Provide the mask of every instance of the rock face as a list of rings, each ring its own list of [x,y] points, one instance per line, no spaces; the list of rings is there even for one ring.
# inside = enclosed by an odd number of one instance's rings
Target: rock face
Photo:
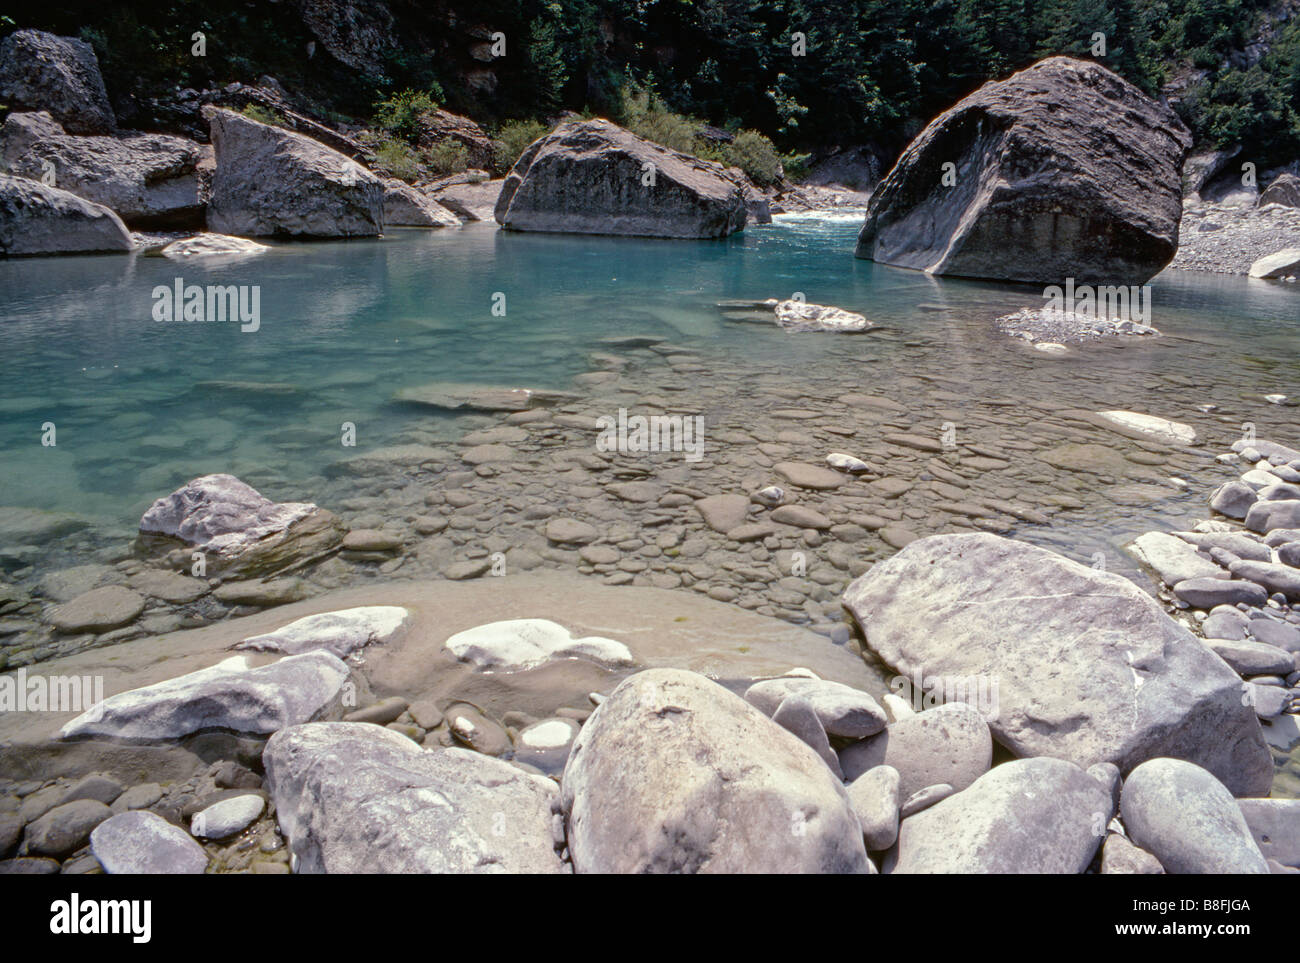
[[[267,236],[276,235],[326,237],[374,236],[383,232],[383,182],[351,159],[301,134],[255,121],[233,111],[218,109],[210,111],[210,127],[216,162],[207,226],[214,232],[243,236]]]
[[[1135,768],[1123,785],[1121,805],[1122,821],[1132,841],[1155,856],[1168,873],[1269,873],[1268,866],[1236,801],[1226,787],[1209,772],[1181,759],[1162,758],[1150,760]]]
[[[342,527],[334,515],[310,503],[274,503],[232,475],[216,474],[198,477],[171,494],[155,501],[140,519],[141,534],[171,537],[208,553],[209,575],[225,569],[253,575],[272,571],[294,560],[327,551],[342,540]]]
[[[199,144],[179,137],[157,134],[134,134],[122,137],[69,135],[46,111],[9,115],[0,131],[0,160],[11,173],[37,180],[51,167],[55,186],[113,210],[126,224],[139,229],[177,229],[203,225],[203,206],[198,169],[202,149]]]
[[[237,732],[267,734],[311,720],[336,701],[351,672],[343,662],[328,652],[309,652],[253,669],[241,655],[208,668],[108,697],[103,702],[67,723],[60,732],[62,738],[99,735],[125,739],[159,740],[174,739],[207,729],[225,729]]]
[[[319,723],[288,728],[272,737],[263,754],[267,784],[298,873],[560,873],[566,870],[556,850],[563,842],[555,783],[487,756],[463,749],[425,750],[397,732],[366,723]]]
[[[84,41],[29,29],[12,32],[0,45],[0,100],[14,110],[47,111],[70,132],[81,134],[113,133],[116,124],[93,48]]]
[[[1191,136],[1172,112],[1099,64],[1054,56],[1001,81],[988,83],[930,123],[908,148],[872,196],[857,248],[857,256],[937,274],[1059,284],[1072,277],[1079,283],[1142,284],[1167,264],[1177,248],[1181,209],[1180,170]]]
[[[0,255],[9,256],[131,251],[132,245],[130,234],[119,217],[106,207],[87,201],[71,193],[25,178],[0,174]]]
[[[844,789],[814,750],[735,695],[702,676],[681,670],[653,669],[629,677],[591,715],[574,744],[562,780],[563,803],[568,819],[568,846],[576,872],[682,872],[727,873],[874,872],[865,852],[861,828]]]
[[[1111,802],[1101,784],[1077,765],[1047,757],[1018,760],[995,767],[968,788],[901,822],[896,851],[886,860],[884,871],[901,874],[932,873],[1081,873],[1088,865],[1101,842],[1101,834],[1108,820]]]
[[[1109,760],[1126,772],[1147,759],[1172,755],[1197,762],[1215,774],[1238,796],[1267,793],[1273,768],[1257,719],[1241,699],[1240,680],[1222,661],[1127,579],[1080,565],[1044,549],[983,533],[938,536],[917,540],[849,585],[843,601],[862,628],[869,647],[903,676],[996,680],[998,711],[987,721],[995,739],[1019,756],[1056,756],[1086,766]]]
[[[744,189],[723,166],[668,149],[641,138],[605,120],[566,122],[525,150],[506,179],[499,195],[494,215],[499,225],[512,230],[686,238],[721,238],[745,227],[747,214]]]

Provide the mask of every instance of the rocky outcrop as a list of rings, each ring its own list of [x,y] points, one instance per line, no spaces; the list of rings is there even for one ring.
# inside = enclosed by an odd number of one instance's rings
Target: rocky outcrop
[[[1168,263],[1177,248],[1181,211],[1180,168],[1191,137],[1174,114],[1099,64],[1053,56],[1003,81],[988,83],[930,123],[909,146],[872,197],[857,248],[857,256],[937,274],[1032,282],[1128,284],[1145,282]]]
[[[470,168],[491,169],[494,161],[494,143],[481,126],[467,117],[456,115],[440,108],[421,115],[419,122],[418,145],[422,148],[428,148],[442,142],[451,141],[465,148],[467,164]]]
[[[1300,177],[1290,173],[1284,173],[1275,178],[1260,195],[1256,205],[1261,207],[1270,204],[1279,204],[1286,207],[1295,208],[1300,208]]]
[[[627,678],[593,713],[574,742],[562,781],[563,802],[568,821],[568,845],[576,872],[796,873],[807,872],[874,872],[866,856],[861,829],[843,786],[815,750],[737,696],[699,674],[673,669],[652,669]]]
[[[152,547],[152,542],[172,539],[207,553],[207,573],[236,572],[246,575],[262,575],[334,548],[343,538],[343,528],[335,515],[310,503],[275,503],[232,475],[216,474],[198,477],[171,494],[155,501],[140,519],[140,530],[145,547]]]
[[[141,229],[179,229],[202,226],[204,205],[198,170],[202,146],[183,138],[157,134],[133,134],[121,137],[69,135],[47,112],[11,114],[0,129],[0,161],[11,173],[38,180],[48,172],[57,187],[113,210],[129,226]]]
[[[396,732],[368,723],[319,723],[286,729],[270,739],[263,754],[267,785],[297,873],[558,873],[566,871],[558,851],[564,839],[555,783],[504,762],[464,749],[426,750]]]
[[[132,240],[129,232],[119,217],[106,207],[88,201],[69,192],[26,178],[0,174],[0,255],[11,256],[105,252],[124,252],[132,250]]]
[[[26,29],[11,33],[0,45],[0,101],[14,111],[47,111],[69,131],[78,134],[99,134],[114,132],[116,124],[100,72],[97,58],[91,45],[76,38],[56,36],[42,31]]]
[[[868,646],[901,674],[926,678],[982,679],[997,685],[997,711],[987,720],[995,739],[1019,756],[1055,756],[1086,766],[1108,760],[1126,772],[1150,757],[1173,756],[1199,763],[1238,795],[1266,794],[1272,779],[1272,763],[1254,712],[1242,703],[1240,680],[1221,660],[1126,578],[1080,565],[1047,550],[988,534],[934,536],[918,540],[849,585],[843,601],[863,630]]]
[[[344,662],[328,652],[317,651],[287,657],[259,668],[249,668],[245,656],[235,656],[214,666],[151,685],[113,695],[65,725],[60,732],[61,737],[102,736],[132,740],[168,740],[215,728],[243,733],[267,734],[314,719],[337,702],[350,673]]]
[[[275,235],[325,237],[375,236],[383,232],[383,181],[347,157],[299,133],[258,122],[229,110],[215,109],[208,112],[216,162],[207,221],[210,231],[241,236],[270,236]]]
[[[435,227],[458,226],[460,222],[457,216],[421,191],[398,180],[390,179],[384,181],[383,206],[384,225],[394,226]]]
[[[745,190],[722,165],[673,151],[639,137],[604,119],[566,122],[530,146],[517,161],[501,189],[494,215],[499,225],[512,230],[686,238],[722,238],[745,227],[747,216]]]

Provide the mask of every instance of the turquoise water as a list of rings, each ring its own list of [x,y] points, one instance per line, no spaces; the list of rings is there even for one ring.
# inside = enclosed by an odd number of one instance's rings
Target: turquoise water
[[[204,471],[232,471],[278,498],[314,499],[329,464],[437,423],[430,412],[391,402],[399,388],[442,380],[566,388],[603,337],[643,333],[693,348],[704,361],[741,377],[749,365],[786,373],[791,389],[828,398],[851,388],[906,399],[931,386],[951,394],[1136,408],[1215,427],[1250,418],[1263,436],[1297,444],[1296,409],[1263,404],[1264,393],[1300,394],[1300,353],[1294,327],[1300,311],[1297,286],[1168,271],[1153,283],[1154,317],[1165,338],[1124,350],[1087,347],[1062,360],[1039,356],[991,331],[990,320],[1010,309],[1042,303],[1040,289],[944,280],[855,259],[852,253],[859,215],[791,218],[714,243],[504,233],[484,223],[442,231],[399,231],[379,241],[285,244],[257,257],[222,263],[182,263],[158,257],[74,257],[0,261],[0,452],[0,505],[78,512],[127,533],[151,500]],[[789,296],[798,290],[811,300],[862,312],[878,324],[876,333],[858,336],[798,335],[725,321],[714,306],[720,299]],[[243,333],[235,323],[154,322],[152,290],[182,277],[187,284],[259,285],[260,330]],[[343,422],[357,425],[357,448],[338,443]],[[40,444],[47,421],[57,426],[55,447]],[[1198,398],[1221,405],[1215,416],[1195,411]],[[505,295],[505,316],[492,315],[495,294]],[[460,430],[447,418],[448,438]]]

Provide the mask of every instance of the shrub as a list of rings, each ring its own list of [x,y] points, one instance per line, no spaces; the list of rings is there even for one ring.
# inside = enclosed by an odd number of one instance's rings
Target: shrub
[[[498,173],[503,174],[508,173],[520,156],[529,145],[549,132],[551,128],[535,120],[508,121],[499,128],[494,139],[494,163]]]
[[[730,166],[739,167],[758,186],[770,186],[781,181],[783,174],[781,159],[774,145],[768,138],[754,130],[742,130],[736,134],[733,142],[721,148],[720,159]]]
[[[248,103],[240,113],[252,120],[265,124],[275,126],[285,126],[283,118],[276,112],[254,103]]]
[[[445,139],[430,146],[423,151],[424,162],[435,174],[444,175],[462,172],[468,168],[469,153],[465,145],[451,139]]]
[[[423,117],[438,110],[442,92],[435,84],[434,90],[427,92],[407,89],[375,104],[374,123],[378,128],[395,137],[414,143],[419,134]]]
[[[415,150],[403,141],[389,138],[378,145],[374,151],[375,160],[374,167],[396,178],[409,182],[416,180],[421,174],[419,158]]]

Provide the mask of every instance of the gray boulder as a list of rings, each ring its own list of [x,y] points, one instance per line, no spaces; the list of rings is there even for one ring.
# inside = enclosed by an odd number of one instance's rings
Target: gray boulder
[[[1279,529],[1292,529],[1300,527],[1300,500],[1287,500],[1271,501],[1261,500],[1252,504],[1246,514],[1244,524],[1248,529],[1263,534]]]
[[[892,847],[897,838],[900,812],[900,780],[898,772],[888,765],[880,765],[862,774],[847,786],[847,793],[862,828],[865,845],[869,851],[882,851]]]
[[[1121,576],[1092,569],[1044,549],[988,534],[939,535],[915,541],[850,584],[842,600],[862,629],[868,646],[900,674],[928,678],[988,679],[997,681],[997,711],[987,722],[995,738],[1018,756],[1056,756],[1086,766],[1109,760],[1126,772],[1146,759],[1170,754],[1205,765],[1239,795],[1263,795],[1272,783],[1272,763],[1254,712],[1242,704],[1239,677],[1187,630],[1168,617],[1151,597]]]
[[[1293,208],[1300,208],[1300,177],[1290,173],[1283,173],[1274,179],[1260,195],[1256,205],[1261,207],[1270,204],[1278,204]]]
[[[93,829],[112,815],[108,806],[102,802],[90,799],[81,799],[56,806],[27,826],[26,841],[29,852],[35,855],[61,858],[85,845]]]
[[[1181,211],[1180,168],[1192,138],[1173,112],[1097,63],[1053,56],[1002,81],[988,83],[931,122],[906,150],[872,196],[857,247],[857,256],[937,274],[1049,283],[1142,284],[1164,267],[1176,252]],[[945,165],[950,163],[955,182],[944,185]]]
[[[443,227],[460,225],[460,220],[456,215],[433,199],[415,188],[397,179],[388,179],[384,181],[383,206],[383,221],[386,226]]]
[[[153,535],[175,540],[207,553],[209,575],[235,571],[246,576],[270,573],[294,561],[316,555],[335,547],[343,538],[343,528],[336,516],[310,503],[275,503],[232,475],[216,474],[198,477],[167,496],[157,499],[142,516],[139,528],[147,543]]]
[[[205,808],[194,815],[191,821],[191,832],[194,836],[211,839],[224,839],[242,831],[259,818],[265,807],[265,800],[259,795],[251,793],[223,799]]]
[[[526,148],[501,187],[494,214],[498,223],[510,230],[690,238],[722,238],[745,227],[747,216],[745,190],[732,172],[720,165],[662,147],[602,119],[566,122]]]
[[[38,181],[51,166],[55,186],[113,210],[127,225],[139,229],[170,229],[202,226],[204,206],[198,169],[202,148],[198,143],[170,135],[137,133],[122,137],[69,135],[47,112],[11,114],[0,129],[0,161],[11,173]]]
[[[0,174],[0,256],[13,256],[110,252],[129,252],[133,246],[130,234],[120,218],[106,207],[88,201],[69,192],[26,178]]]
[[[558,873],[566,871],[558,851],[564,842],[555,783],[505,762],[463,749],[426,750],[399,733],[369,723],[314,723],[290,728],[273,735],[263,753],[266,782],[298,873]]]
[[[383,181],[349,158],[304,135],[255,121],[231,110],[214,109],[209,112],[210,128],[216,163],[207,220],[210,231],[241,236],[265,236],[278,235],[320,237],[376,236],[383,231]]]
[[[1263,799],[1239,799],[1237,804],[1258,846],[1265,857],[1273,859],[1286,866],[1300,867],[1300,799],[1290,798]]]
[[[1163,874],[1164,870],[1157,858],[1135,845],[1125,837],[1117,833],[1112,833],[1107,836],[1102,849],[1101,873],[1107,875],[1152,875]]]
[[[1210,504],[1213,509],[1223,515],[1238,520],[1246,518],[1247,514],[1258,499],[1255,489],[1249,485],[1238,481],[1230,481],[1221,486],[1211,495]]]
[[[362,606],[303,617],[270,633],[247,638],[233,645],[232,649],[274,652],[290,655],[311,651],[325,650],[343,659],[368,645],[387,643],[402,636],[411,612],[400,606]]]
[[[60,734],[64,739],[80,736],[109,736],[123,739],[156,740],[174,739],[207,729],[228,729],[236,732],[266,734],[313,719],[335,703],[350,675],[348,667],[333,654],[321,651],[292,656],[258,668],[248,668],[245,656],[236,656],[211,667],[111,696],[65,725]]]
[[[148,811],[130,811],[113,816],[97,826],[90,836],[91,851],[108,874],[202,874],[207,867],[208,859],[204,849],[183,829]]]
[[[811,748],[740,698],[701,675],[676,669],[653,669],[630,676],[593,712],[573,745],[562,781],[563,804],[568,817],[568,844],[575,871],[609,873],[642,872],[728,873],[875,872],[865,852],[861,828],[843,786]]]
[[[879,766],[888,765],[899,773],[902,800],[931,785],[948,784],[958,790],[964,789],[989,770],[992,756],[992,740],[988,726],[979,712],[965,703],[948,703],[891,723],[883,732],[844,748],[839,755],[846,779],[851,780]]]
[[[47,111],[70,131],[79,134],[97,134],[114,132],[116,124],[94,51],[90,44],[76,38],[56,36],[42,31],[26,29],[11,33],[0,45],[0,100],[15,111]]]
[[[936,873],[1081,873],[1088,867],[1102,839],[1110,804],[1109,796],[1096,780],[1079,767],[1063,760],[1044,757],[1008,762],[989,771],[969,787],[902,821],[896,849],[887,858],[883,871],[901,874]]]
[[[1300,247],[1288,247],[1254,261],[1247,272],[1251,278],[1275,280],[1300,275]]]
[[[1167,872],[1176,874],[1269,873],[1268,866],[1236,801],[1227,787],[1206,770],[1182,759],[1160,758],[1147,761],[1134,769],[1125,781],[1121,801],[1122,821],[1132,842],[1154,855]]]
[[[745,693],[745,699],[766,715],[772,716],[783,701],[791,697],[803,698],[812,706],[827,734],[840,737],[862,738],[879,732],[886,726],[885,712],[869,694],[840,683],[814,678],[789,676],[754,683]]]

